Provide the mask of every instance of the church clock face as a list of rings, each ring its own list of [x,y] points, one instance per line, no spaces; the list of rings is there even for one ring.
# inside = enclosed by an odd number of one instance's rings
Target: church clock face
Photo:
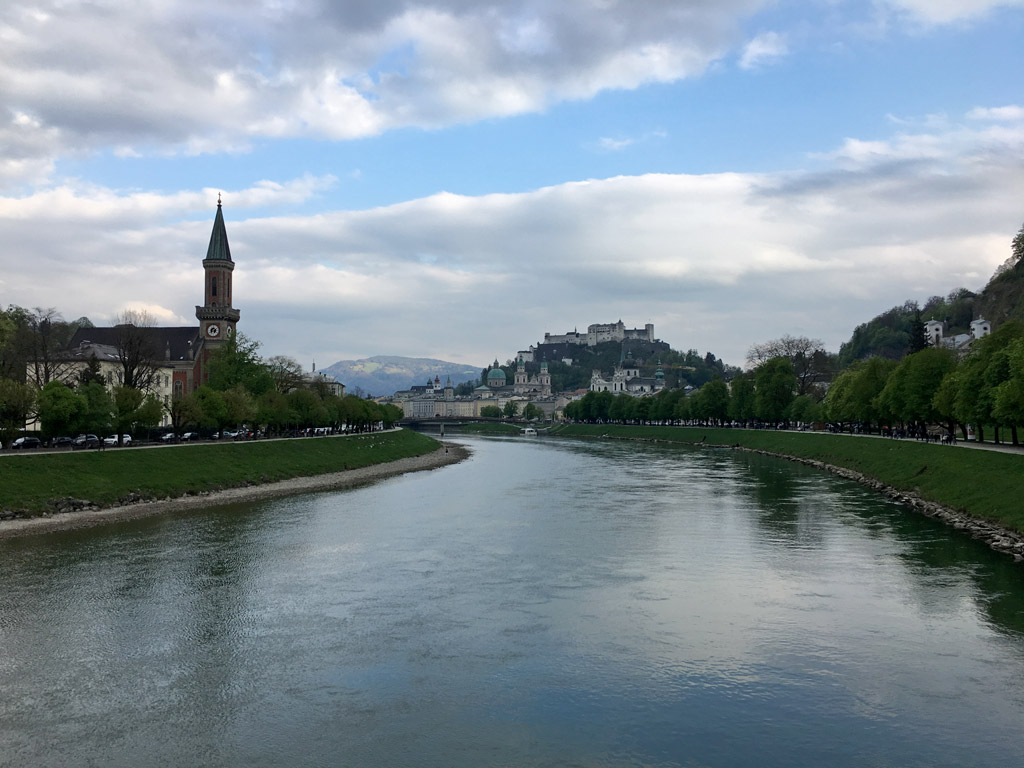
[[[207,337],[211,338],[217,338],[220,333],[220,327],[215,324],[209,324],[206,328],[206,333]]]

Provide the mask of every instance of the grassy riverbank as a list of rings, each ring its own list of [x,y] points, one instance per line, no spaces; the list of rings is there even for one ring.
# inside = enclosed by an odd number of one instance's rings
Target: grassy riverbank
[[[568,425],[553,431],[561,436],[651,439],[694,444],[733,445],[819,461],[857,471],[898,489],[916,494],[920,497],[1024,532],[1024,455],[970,449],[959,447],[843,435],[755,430],[676,427],[643,427],[608,425]]]
[[[204,444],[131,449],[11,456],[0,459],[0,509],[36,513],[50,509],[50,500],[68,497],[88,500],[103,507],[135,494],[158,499],[360,468],[430,453],[440,446],[436,439],[408,430],[347,437],[323,437],[216,444]]]

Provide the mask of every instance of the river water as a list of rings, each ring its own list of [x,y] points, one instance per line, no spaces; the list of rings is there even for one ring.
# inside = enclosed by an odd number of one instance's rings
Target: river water
[[[0,764],[7,766],[870,766],[1020,766],[1024,723],[1024,568],[970,540],[851,483],[784,461],[729,451],[601,441],[539,439],[465,439],[474,456],[462,464],[359,488],[111,525],[103,528],[0,542]]]

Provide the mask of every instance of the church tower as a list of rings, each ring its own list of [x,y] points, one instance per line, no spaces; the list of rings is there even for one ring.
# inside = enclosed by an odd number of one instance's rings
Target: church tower
[[[196,316],[200,323],[200,334],[207,355],[235,332],[235,327],[241,313],[232,307],[232,274],[235,265],[232,260],[223,216],[220,197],[218,197],[217,211],[206,257],[203,261],[205,276],[204,304],[196,307]]]
[[[528,382],[528,376],[525,367],[524,361],[520,359],[517,364],[517,368],[514,377],[514,392],[518,394],[523,393],[527,390]]]

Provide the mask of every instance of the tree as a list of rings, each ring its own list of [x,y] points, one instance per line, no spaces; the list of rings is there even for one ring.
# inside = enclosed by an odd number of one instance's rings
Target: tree
[[[878,408],[877,398],[897,364],[895,361],[876,356],[858,362],[837,377],[830,387],[825,400],[825,415],[829,420],[842,423],[858,422],[869,432],[871,425],[881,421],[882,415]]]
[[[1011,257],[1014,261],[1014,265],[1019,267],[1024,260],[1024,226],[1023,224],[1011,242]]]
[[[531,420],[538,419],[543,417],[543,411],[532,402],[528,402],[525,407],[523,413],[524,419]]]
[[[971,351],[958,367],[956,377],[956,394],[954,400],[954,412],[957,420],[963,424],[974,424],[978,441],[984,441],[984,426],[1000,423],[994,412],[996,391],[999,385],[1010,377],[1007,355],[996,355],[1001,351],[1007,349],[1015,340],[1024,336],[1024,326],[1015,321],[1008,321],[992,333],[974,342]]]
[[[754,370],[755,382],[755,413],[761,420],[772,423],[778,423],[785,420],[788,408],[795,396],[797,387],[797,378],[790,360],[786,357],[775,357],[762,363]]]
[[[78,374],[79,384],[84,384],[97,383],[105,386],[106,381],[102,373],[99,361],[94,352],[89,357],[84,368]]]
[[[223,397],[227,413],[226,412],[225,426],[236,427],[251,421],[257,416],[258,409],[256,401],[250,393],[241,386],[236,386],[235,388],[225,391]]]
[[[239,332],[230,335],[211,355],[208,367],[209,375],[208,386],[219,391],[225,391],[240,385],[257,397],[275,386],[274,381],[269,371],[258,354],[260,343]]]
[[[151,393],[145,393],[137,389],[121,386],[114,389],[113,404],[114,424],[117,435],[118,446],[123,445],[123,434],[127,432],[135,432],[140,428],[147,429],[155,426],[159,423],[162,412],[162,407],[158,398]]]
[[[926,333],[925,324],[922,319],[921,312],[917,311],[911,323],[909,333],[910,337],[910,341],[908,349],[908,354],[912,354],[922,351],[930,345]]]
[[[678,399],[683,396],[682,390],[674,389],[663,389],[654,396],[648,416],[652,421],[661,422],[670,421],[673,417],[673,413],[675,405]]]
[[[512,400],[508,400],[505,405],[503,411],[504,417],[510,419],[515,417],[518,413],[518,403]]]
[[[691,405],[692,416],[710,422],[719,422],[725,420],[728,416],[729,395],[727,386],[721,378],[716,378],[701,387],[693,397],[693,401]]]
[[[152,329],[156,322],[145,310],[125,310],[118,317],[114,330],[114,344],[120,368],[119,377],[120,386],[145,392],[149,392],[154,388],[163,350],[158,349]]]
[[[501,409],[496,405],[487,405],[480,408],[480,416],[484,418],[500,418],[502,414]]]
[[[996,270],[992,278],[994,280],[1005,273],[1014,270],[1021,271],[1024,267],[1024,249],[1024,224],[1011,241],[1011,255]]]
[[[822,420],[824,408],[822,404],[818,402],[812,397],[808,395],[798,395],[792,402],[789,408],[788,417],[791,421],[804,424],[809,424]]]
[[[390,428],[404,417],[404,413],[401,408],[391,403],[387,403],[382,405],[382,419],[386,428]]]
[[[947,432],[951,435],[955,434],[957,422],[955,410],[955,404],[957,389],[957,370],[953,370],[943,378],[933,397],[932,405],[939,420],[946,425]],[[961,424],[961,430],[965,441],[967,436],[965,428]]]
[[[933,404],[934,397],[943,379],[956,366],[952,351],[941,348],[928,348],[905,357],[892,373],[878,396],[878,403],[881,408],[902,422],[918,424],[922,427],[941,418]]]
[[[817,379],[829,372],[832,367],[831,358],[825,350],[822,340],[785,335],[780,338],[752,346],[748,351],[747,362],[755,368],[774,358],[785,357],[791,362],[796,379],[796,395],[811,394]]]
[[[24,429],[26,419],[36,404],[36,389],[30,385],[7,379],[0,379],[0,440],[4,445],[8,445],[20,431]]]
[[[255,420],[265,431],[279,432],[285,428],[291,418],[291,414],[288,402],[283,394],[274,389],[270,389],[258,397]],[[344,421],[343,407],[339,407],[336,417]]]
[[[19,354],[26,365],[28,379],[40,389],[51,380],[64,378],[71,368],[70,364],[62,358],[60,353],[66,346],[73,331],[54,308],[41,308],[37,307],[30,311],[19,308],[13,308],[18,321],[15,343],[20,347]]]
[[[49,438],[61,435],[69,435],[76,432],[87,409],[87,403],[84,397],[75,393],[70,387],[58,380],[52,380],[39,392],[37,413],[44,438]]]
[[[277,391],[286,394],[295,389],[302,388],[305,384],[305,375],[301,364],[293,358],[281,355],[277,355],[267,359],[265,364]]]
[[[647,422],[649,418],[651,399],[646,397],[641,398],[631,397],[627,409],[627,418],[639,424],[643,424]]]
[[[192,395],[199,408],[199,426],[220,431],[228,424],[228,410],[224,400],[223,393],[207,385],[202,385]]]
[[[310,390],[300,389],[290,392],[286,397],[290,410],[295,414],[297,426],[301,428],[310,428],[324,425],[327,419],[327,413],[319,397]]]
[[[172,429],[176,434],[180,434],[185,426],[199,424],[203,417],[202,410],[194,392],[187,395],[173,397],[170,404],[169,413],[171,419]]]
[[[76,391],[85,398],[86,408],[82,415],[82,420],[79,425],[79,429],[84,432],[100,435],[108,433],[112,426],[113,404],[107,389],[100,383],[91,383],[86,385],[80,385]]]
[[[623,421],[627,418],[628,412],[629,402],[633,399],[624,393],[618,393],[613,399],[608,408],[608,420],[615,422],[619,422]]]
[[[673,409],[673,418],[679,421],[684,422],[688,420],[692,417],[691,406],[691,398],[684,395],[677,400]]]
[[[756,417],[755,404],[755,382],[753,373],[743,373],[732,379],[728,414],[732,420],[745,423]]]

